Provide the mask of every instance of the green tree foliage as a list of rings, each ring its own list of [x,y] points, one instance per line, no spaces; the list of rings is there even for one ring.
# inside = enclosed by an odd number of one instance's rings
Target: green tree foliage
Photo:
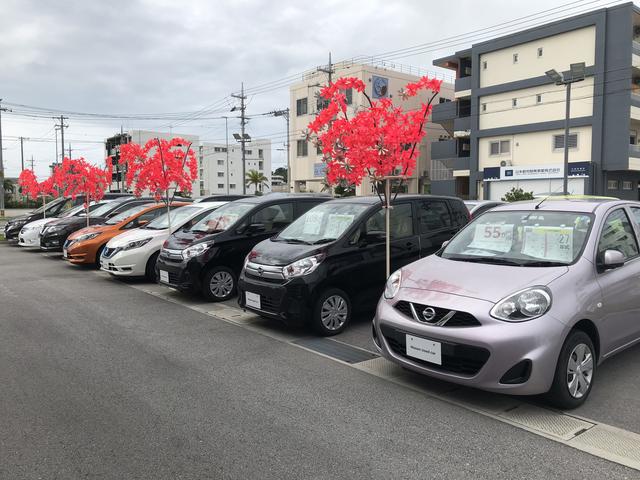
[[[513,202],[525,200],[530,200],[534,199],[533,192],[524,192],[522,188],[514,187],[502,197],[502,201],[509,202]]]

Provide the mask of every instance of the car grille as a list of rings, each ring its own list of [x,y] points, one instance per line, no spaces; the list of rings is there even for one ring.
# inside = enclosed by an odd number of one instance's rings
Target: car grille
[[[183,260],[182,254],[182,250],[179,250],[162,248],[160,251],[160,256],[164,259],[170,262],[177,263],[175,262],[181,263]]]
[[[404,315],[417,321],[420,323],[445,327],[474,327],[482,325],[472,314],[465,312],[455,311],[412,302],[401,300],[393,306]],[[432,309],[435,314],[434,317],[428,320],[424,318],[423,313],[427,309]],[[412,304],[415,311],[415,316],[411,308]]]
[[[260,264],[252,262],[248,262],[245,267],[245,275],[249,278],[269,283],[281,284],[286,281],[282,272],[282,267],[270,265]]]
[[[452,373],[466,375],[473,375],[477,374],[487,361],[490,355],[489,351],[483,348],[466,345],[441,342],[442,366],[406,355],[406,332],[382,325],[381,330],[384,337],[391,350],[396,354],[413,362],[423,365],[432,369]]]
[[[74,242],[73,240],[66,240],[63,245],[63,249],[64,248],[68,249]]]

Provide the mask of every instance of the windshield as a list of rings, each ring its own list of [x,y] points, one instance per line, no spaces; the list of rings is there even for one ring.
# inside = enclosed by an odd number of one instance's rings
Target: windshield
[[[80,205],[75,207],[68,210],[61,215],[61,218],[73,216],[85,210],[85,209],[84,205]]]
[[[564,212],[532,211],[489,211],[465,227],[441,252],[441,257],[453,260],[523,266],[548,266],[567,265],[573,263],[582,250],[587,238],[592,222],[592,214]]]
[[[106,202],[98,207],[90,213],[93,216],[100,217],[105,215],[115,208],[116,204],[112,202]]]
[[[240,203],[233,202],[224,205],[212,212],[194,225],[190,230],[193,232],[206,233],[213,233],[226,230],[236,223],[242,216],[254,208],[256,204],[246,203]]]
[[[104,224],[111,225],[115,225],[128,218],[148,208],[148,205],[142,204],[143,205],[138,205],[131,207],[131,208],[121,212],[107,220]]]
[[[144,229],[157,230],[161,230],[169,228],[169,215],[171,225],[174,227],[180,225],[196,213],[203,210],[199,208],[186,206],[172,210],[168,216],[167,212],[161,215],[143,227]]]
[[[274,240],[282,242],[315,244],[329,242],[337,239],[346,231],[353,222],[369,208],[369,205],[346,203],[326,203],[317,206],[307,212],[282,231]]]
[[[34,214],[41,213],[46,209],[48,211],[53,208],[54,208],[62,202],[63,202],[67,199],[61,197],[61,198],[56,199],[51,202],[46,204],[47,205],[43,205],[32,212]]]

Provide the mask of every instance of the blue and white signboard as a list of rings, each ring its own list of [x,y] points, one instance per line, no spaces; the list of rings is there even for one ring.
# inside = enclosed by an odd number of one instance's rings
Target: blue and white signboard
[[[314,174],[313,172],[314,177],[324,177],[325,173],[326,165],[323,163],[314,163]]]
[[[484,181],[519,180],[562,178],[564,175],[564,167],[562,164],[554,165],[520,166],[488,167],[484,169]],[[569,168],[568,177],[576,178],[581,177],[588,177],[590,162],[574,162],[569,164]]]

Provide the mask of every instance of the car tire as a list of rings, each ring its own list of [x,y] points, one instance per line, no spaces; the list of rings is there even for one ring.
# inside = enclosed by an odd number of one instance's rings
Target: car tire
[[[314,307],[312,319],[312,327],[320,336],[332,336],[341,333],[347,327],[350,322],[352,314],[352,306],[349,297],[343,290],[336,288],[329,288],[322,293],[316,302]]]
[[[565,341],[561,350],[557,364],[552,386],[547,395],[547,399],[552,405],[561,409],[573,409],[583,404],[588,397],[592,388],[595,377],[597,360],[594,346],[590,337],[584,332],[580,330],[572,330]]]
[[[219,302],[228,300],[236,294],[237,286],[237,276],[230,268],[222,266],[218,266],[210,269],[205,273],[203,277],[201,290],[203,295],[208,301]]]
[[[97,251],[95,261],[95,267],[99,270],[101,267],[100,259],[103,251],[106,245],[107,244],[102,244]]]
[[[156,264],[159,254],[159,250],[151,256],[147,262],[145,269],[145,278],[151,282],[158,283],[158,275],[156,269]]]

